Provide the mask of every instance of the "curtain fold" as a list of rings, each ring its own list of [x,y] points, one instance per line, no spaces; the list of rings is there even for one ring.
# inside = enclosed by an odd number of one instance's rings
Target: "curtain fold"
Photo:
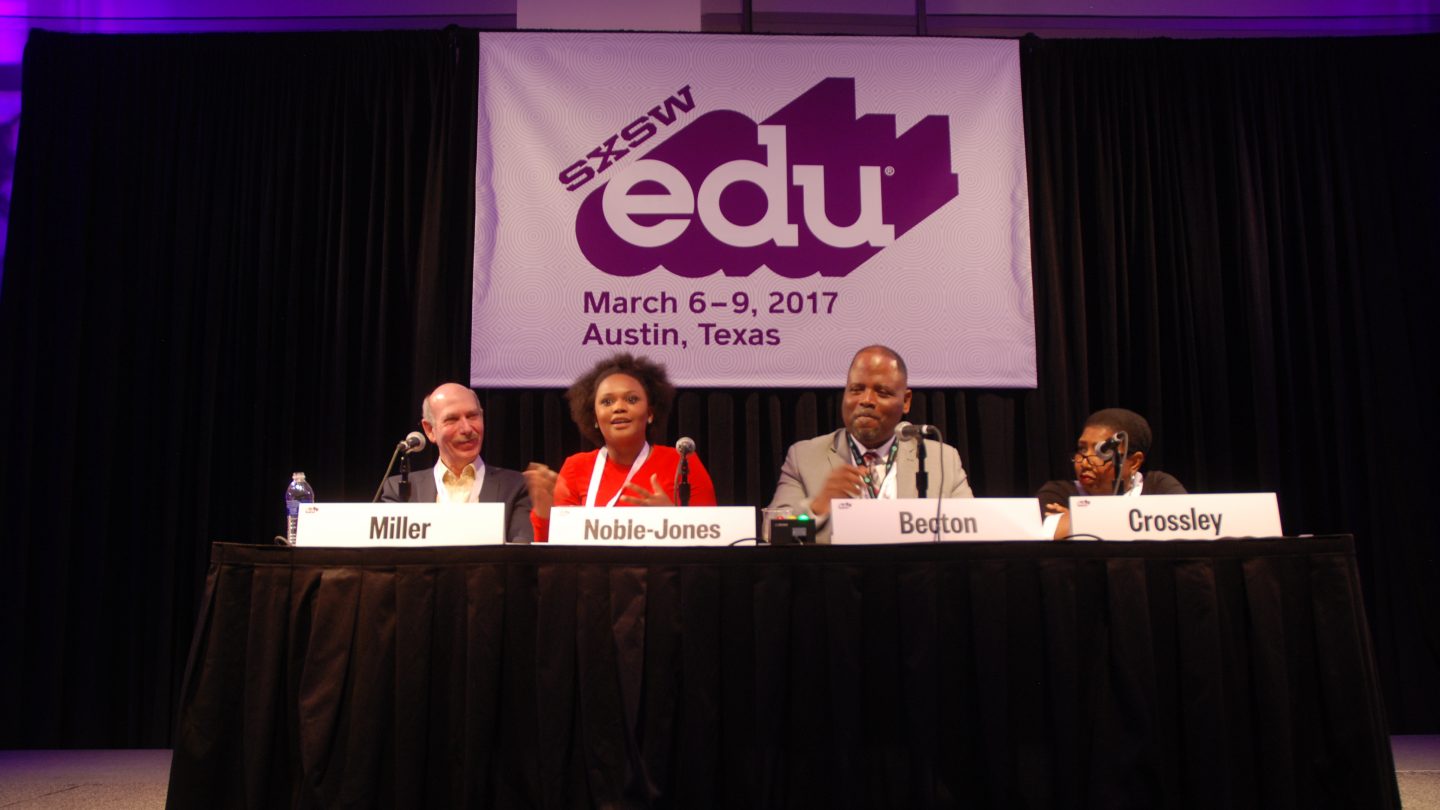
[[[0,315],[0,435],[11,453],[0,480],[4,514],[15,516],[4,532],[5,612],[0,631],[8,655],[0,666],[0,746],[163,746],[169,738],[179,674],[205,566],[207,541],[222,537],[265,542],[281,529],[281,487],[295,468],[310,472],[321,497],[368,499],[387,457],[378,447],[411,424],[421,388],[459,373],[455,359],[468,342],[476,34],[457,31],[274,35],[92,36],[33,32],[26,49],[24,119]]]

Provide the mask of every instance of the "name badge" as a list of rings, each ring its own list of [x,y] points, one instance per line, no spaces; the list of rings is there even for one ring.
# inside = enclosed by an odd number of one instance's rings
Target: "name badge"
[[[298,519],[296,546],[365,547],[485,545],[505,543],[505,505],[500,503],[439,504],[435,503],[314,503],[301,505]]]
[[[1209,540],[1225,537],[1282,537],[1276,494],[1256,493],[1168,495],[1128,497],[1074,496],[1070,498],[1071,532],[1077,535],[1091,535],[1107,540]]]
[[[754,507],[555,507],[551,509],[549,543],[636,546],[724,546],[755,537],[756,516]]]
[[[950,500],[908,498],[904,499],[841,499],[832,502],[832,544],[908,543],[934,541],[938,530],[940,541],[991,541],[1043,539],[1038,503],[1034,498],[962,498]]]

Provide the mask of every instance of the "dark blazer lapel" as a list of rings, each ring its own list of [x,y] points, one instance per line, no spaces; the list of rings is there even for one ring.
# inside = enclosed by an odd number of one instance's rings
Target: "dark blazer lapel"
[[[418,503],[435,503],[437,495],[433,467],[417,471],[412,471],[410,476],[411,490],[411,502]]]
[[[499,487],[499,476],[493,474],[493,470],[487,466],[485,475],[478,493],[477,500],[482,503],[491,502],[505,502],[501,494]]]

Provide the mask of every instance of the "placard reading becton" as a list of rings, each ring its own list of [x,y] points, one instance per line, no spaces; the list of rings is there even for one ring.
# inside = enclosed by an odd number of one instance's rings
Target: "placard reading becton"
[[[531,33],[481,34],[471,379],[475,386],[567,386],[588,364],[618,350],[640,351],[665,363],[675,381],[689,386],[831,385],[858,346],[880,339],[907,356],[913,386],[1034,387],[1035,366],[1027,194],[1017,43],[1000,41]]]
[[[940,501],[933,499],[904,498],[900,499],[840,499],[832,502],[832,544],[852,544],[926,542],[938,537],[944,541],[998,541],[1042,539],[1041,522],[1034,498],[963,498]]]

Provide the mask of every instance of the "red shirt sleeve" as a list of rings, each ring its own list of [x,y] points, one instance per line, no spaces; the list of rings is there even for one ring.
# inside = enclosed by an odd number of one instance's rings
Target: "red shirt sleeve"
[[[571,455],[566,459],[557,476],[553,506],[573,506],[582,505],[598,453],[598,450]],[[532,511],[530,517],[534,534],[534,542],[548,542],[549,519],[541,519]]]

